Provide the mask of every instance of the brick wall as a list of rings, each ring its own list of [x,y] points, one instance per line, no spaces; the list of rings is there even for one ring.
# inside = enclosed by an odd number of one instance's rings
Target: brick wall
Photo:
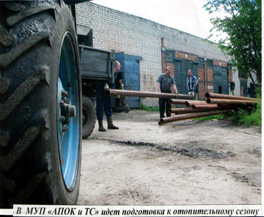
[[[205,76],[204,73],[204,69],[199,67],[198,70],[198,76],[199,80],[204,81],[205,79],[204,80]]]
[[[229,70],[228,74],[229,76],[228,80],[230,81],[228,82],[232,82],[233,80],[232,70]]]
[[[138,17],[115,10],[89,2],[76,5],[77,25],[86,26],[93,29],[93,43],[94,47],[107,50],[111,50],[113,49],[117,52],[124,52],[131,55],[141,56],[143,59],[140,63],[140,81],[141,85],[140,89],[143,91],[152,91],[156,90],[156,80],[162,71],[161,54],[161,36],[160,25],[154,22]],[[149,103],[157,104],[157,100],[153,99],[142,99],[142,101],[153,101]]]
[[[195,61],[197,60],[197,56],[196,56],[192,54],[185,53],[183,52],[177,51],[176,50],[175,55],[176,58],[188,60]]]
[[[204,68],[199,67],[198,69],[198,73],[199,87],[199,99],[203,99],[205,94],[205,75]]]
[[[182,32],[178,30],[161,25],[152,21],[115,10],[89,2],[87,2],[76,5],[76,21],[78,26],[88,27],[93,30],[93,43],[94,47],[107,50],[111,50],[114,49],[117,53],[122,51],[126,54],[134,55],[143,57],[141,62],[140,60],[140,89],[143,91],[157,91],[156,86],[156,81],[158,77],[164,70],[164,66],[162,66],[165,56],[162,56],[161,48],[163,45],[165,49],[173,49],[181,52],[176,52],[176,57],[180,57],[186,59],[196,61],[197,56],[213,56],[213,59],[226,60],[222,53],[217,46],[204,41],[204,39]],[[141,102],[148,105],[156,104],[158,103],[157,99],[146,98],[142,98]]]
[[[223,61],[215,60],[214,61],[214,65],[216,65],[224,67],[228,67],[228,63]]]
[[[208,75],[207,81],[209,82],[213,82],[213,69],[209,69],[211,68],[207,69],[207,77]]]
[[[208,84],[208,91],[209,93],[213,93],[213,84]]]

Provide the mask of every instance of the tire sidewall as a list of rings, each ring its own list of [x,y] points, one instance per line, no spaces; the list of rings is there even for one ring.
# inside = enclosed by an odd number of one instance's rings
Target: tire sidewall
[[[91,100],[87,97],[83,96],[82,99],[82,109],[86,112],[88,116],[88,120],[87,121],[82,127],[82,137],[85,138],[89,137],[92,132],[94,128],[96,119],[94,106]]]
[[[81,141],[82,137],[81,128],[81,123],[82,111],[81,107],[82,103],[80,95],[81,93],[81,83],[79,61],[77,40],[74,25],[70,11],[68,7],[62,3],[60,3],[64,5],[60,8],[58,8],[58,15],[56,18],[56,24],[52,32],[53,36],[52,35],[51,41],[52,53],[48,54],[50,59],[49,62],[54,64],[50,65],[51,69],[50,80],[50,96],[51,102],[48,116],[50,125],[50,135],[47,144],[51,151],[51,156],[50,160],[51,168],[50,172],[46,178],[46,182],[44,188],[50,188],[50,186],[53,186],[53,197],[54,203],[59,204],[75,204],[78,197],[80,181],[81,151]],[[66,34],[71,36],[71,40],[74,47],[77,68],[78,72],[79,94],[78,99],[79,103],[79,138],[78,169],[77,173],[74,187],[70,190],[68,190],[64,182],[63,178],[61,165],[60,158],[59,143],[58,139],[57,112],[57,105],[58,82],[61,50],[64,38]]]

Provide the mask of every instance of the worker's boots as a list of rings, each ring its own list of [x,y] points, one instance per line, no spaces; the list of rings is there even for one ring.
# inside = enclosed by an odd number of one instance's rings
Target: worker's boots
[[[112,121],[112,116],[107,116],[108,129],[120,129],[114,125]]]
[[[102,132],[106,132],[106,130],[103,126],[103,120],[98,120],[99,128],[98,130]]]

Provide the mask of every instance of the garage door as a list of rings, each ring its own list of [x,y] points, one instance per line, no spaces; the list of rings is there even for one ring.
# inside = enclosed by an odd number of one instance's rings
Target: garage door
[[[197,79],[198,77],[198,63],[196,62],[190,61],[176,60],[175,66],[175,70],[174,76],[178,91],[181,94],[186,94],[188,93],[187,89],[186,80],[188,76],[188,70],[191,69],[192,69],[194,77],[195,75]]]
[[[214,93],[225,94],[229,95],[228,80],[228,69],[220,66],[214,66],[213,69],[213,73],[214,89]]]

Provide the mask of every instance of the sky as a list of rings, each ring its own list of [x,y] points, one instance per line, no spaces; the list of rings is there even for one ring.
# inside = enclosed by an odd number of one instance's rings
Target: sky
[[[210,15],[203,7],[207,0],[93,0],[92,2],[111,8],[131,14],[154,21],[163,25],[177,29],[191,34],[203,38],[207,38],[210,34],[210,29],[212,28],[212,24],[210,22]],[[215,41],[215,38],[209,40]]]

